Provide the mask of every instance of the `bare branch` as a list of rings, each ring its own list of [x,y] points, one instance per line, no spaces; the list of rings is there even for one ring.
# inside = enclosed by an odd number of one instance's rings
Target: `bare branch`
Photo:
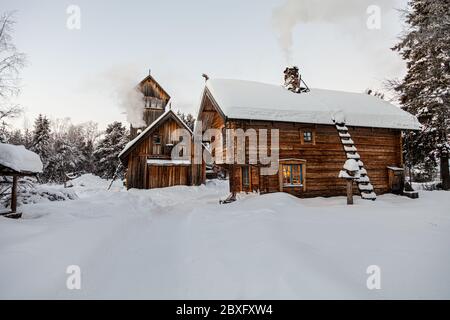
[[[25,66],[26,60],[25,54],[18,52],[12,40],[12,34],[14,30],[14,24],[16,23],[14,19],[14,12],[10,12],[3,14],[0,18],[0,120],[4,121],[9,118],[14,118],[21,114],[22,110],[19,105],[10,104],[10,99],[18,95],[20,91],[19,80],[19,71]]]

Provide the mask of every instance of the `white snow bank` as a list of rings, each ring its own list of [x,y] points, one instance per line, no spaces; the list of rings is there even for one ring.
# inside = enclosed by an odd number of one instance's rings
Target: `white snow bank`
[[[19,146],[1,143],[0,144],[0,164],[13,170],[18,172],[25,173],[38,173],[42,172],[43,166],[40,157],[35,153],[26,149],[21,145]]]
[[[69,183],[72,187],[70,188],[75,191],[77,195],[81,197],[88,196],[92,196],[96,193],[106,191],[112,181],[110,180],[103,179],[95,175],[91,174],[84,174],[77,178],[70,181]],[[126,190],[122,180],[116,179],[113,183],[110,190],[113,191],[121,191]]]
[[[0,298],[19,298],[102,299],[106,298],[149,299],[358,299],[450,299],[450,281],[450,221],[448,214],[450,199],[447,192],[421,192],[418,200],[392,195],[382,195],[374,202],[355,198],[354,206],[347,206],[345,197],[298,199],[283,193],[261,195],[241,195],[239,200],[227,205],[218,205],[218,200],[228,194],[228,181],[212,181],[205,186],[107,192],[102,188],[74,201],[43,203],[24,207],[25,220],[0,219]],[[80,265],[82,278],[82,290],[67,290],[67,265]],[[381,290],[368,290],[366,269],[372,265],[380,266],[381,273]]]
[[[211,93],[223,112],[228,118],[308,123],[321,124],[333,124],[333,117],[340,121],[345,120],[346,125],[355,126],[403,129],[419,129],[420,125],[417,118],[384,100],[364,93],[354,93],[320,89],[312,89],[307,93],[296,94],[285,89],[280,85],[275,85],[251,81],[224,79],[211,79],[206,82],[206,87]]]

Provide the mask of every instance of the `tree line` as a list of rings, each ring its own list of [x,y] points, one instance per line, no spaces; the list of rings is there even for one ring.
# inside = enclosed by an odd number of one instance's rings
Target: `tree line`
[[[40,182],[45,183],[49,182],[62,183],[67,180],[70,176],[87,173],[92,173],[107,179],[112,178],[119,163],[118,155],[129,141],[129,130],[120,122],[114,122],[108,125],[104,132],[99,132],[97,123],[91,122],[80,124],[73,124],[68,118],[51,121],[44,115],[40,115],[35,119],[33,129],[10,129],[4,122],[0,127],[0,142],[23,146],[39,155],[43,164],[43,173],[38,176]]]

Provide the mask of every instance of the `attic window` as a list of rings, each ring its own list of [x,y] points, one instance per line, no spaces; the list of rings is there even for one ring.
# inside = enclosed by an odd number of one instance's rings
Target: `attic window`
[[[157,135],[157,134],[153,136],[153,143],[156,144],[161,144],[161,139],[160,135]]]
[[[303,139],[304,143],[312,143],[313,141],[313,135],[312,131],[304,131],[303,134]]]

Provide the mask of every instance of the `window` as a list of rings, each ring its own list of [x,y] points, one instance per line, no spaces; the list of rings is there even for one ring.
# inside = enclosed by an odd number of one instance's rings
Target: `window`
[[[250,184],[249,167],[247,166],[243,166],[242,168],[241,166],[242,172],[242,183],[243,187],[248,187]]]
[[[286,164],[282,165],[282,171],[283,185],[286,186],[302,186],[303,184],[303,164]]]
[[[311,143],[313,140],[313,136],[312,131],[304,131],[303,134],[303,139],[305,143]]]
[[[158,134],[154,134],[156,135],[153,135],[153,143],[152,154],[156,155],[160,155],[161,153],[161,138]]]

